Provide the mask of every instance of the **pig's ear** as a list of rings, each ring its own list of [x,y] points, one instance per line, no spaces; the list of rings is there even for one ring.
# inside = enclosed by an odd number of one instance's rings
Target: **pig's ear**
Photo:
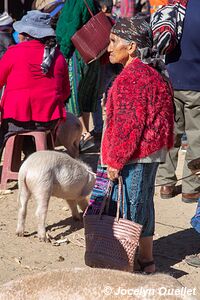
[[[96,174],[88,170],[88,178],[87,182],[83,188],[82,192],[82,196],[84,196],[84,197],[89,195],[91,192],[95,184],[96,176]]]

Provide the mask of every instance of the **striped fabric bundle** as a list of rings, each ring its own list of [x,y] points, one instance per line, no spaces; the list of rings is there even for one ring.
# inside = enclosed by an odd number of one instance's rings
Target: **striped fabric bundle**
[[[90,204],[86,212],[86,214],[91,214],[89,215],[95,214],[99,214],[104,197],[106,197],[108,194],[108,190],[110,181],[109,180],[107,176],[107,170],[106,168],[101,166],[101,162],[99,158],[97,169],[95,186],[94,186],[90,199]]]
[[[155,13],[152,18],[151,22],[151,26],[153,31],[155,48],[157,48],[160,54],[165,54],[171,52],[176,46],[180,40],[182,35],[183,26],[185,15],[188,0],[171,0],[170,4],[166,5],[159,9]]]

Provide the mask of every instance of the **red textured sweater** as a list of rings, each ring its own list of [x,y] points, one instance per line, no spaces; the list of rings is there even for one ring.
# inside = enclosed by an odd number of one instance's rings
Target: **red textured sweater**
[[[126,164],[131,160],[146,157],[155,152],[161,149],[165,146],[168,149],[173,146],[173,126],[174,122],[173,103],[173,97],[169,86],[155,69],[145,64],[137,58],[126,67],[122,71],[115,80],[108,94],[108,98],[106,106],[106,127],[102,144],[102,155],[103,163],[120,170]]]

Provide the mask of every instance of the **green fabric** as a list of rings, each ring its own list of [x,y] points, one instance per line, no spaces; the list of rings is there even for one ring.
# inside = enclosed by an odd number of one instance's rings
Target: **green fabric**
[[[99,87],[100,77],[100,62],[101,61],[97,60],[87,65],[85,65],[84,71],[84,75],[81,79],[79,83],[78,92],[78,98],[80,109],[83,112],[95,112],[97,107],[97,103]]]
[[[60,45],[60,48],[65,57],[68,59],[72,56],[75,49],[72,42],[71,43],[71,38],[75,33],[75,32],[83,26],[89,20],[91,16],[84,2],[84,0],[67,0],[61,13],[57,24],[56,30],[56,34],[57,40]],[[94,2],[93,0],[87,0],[87,2],[91,10],[94,14],[97,13]]]
[[[83,75],[85,64],[81,58],[80,55],[76,49],[72,57],[69,59],[68,64],[69,75],[70,83],[71,94],[68,100],[68,102],[66,106],[67,111],[68,111],[74,114],[78,117],[81,115],[80,107],[78,99],[78,90],[79,82]]]

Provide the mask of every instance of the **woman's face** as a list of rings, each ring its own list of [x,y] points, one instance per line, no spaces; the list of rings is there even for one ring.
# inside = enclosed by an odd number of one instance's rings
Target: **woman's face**
[[[23,34],[19,33],[18,36],[19,41],[20,43],[24,41],[25,41],[25,36]]]
[[[130,44],[125,42],[125,41],[116,35],[112,33],[110,35],[110,41],[107,51],[108,49],[109,55],[109,59],[112,64],[118,63],[123,65],[126,66],[130,60],[131,59],[132,61],[132,58],[130,56]]]

